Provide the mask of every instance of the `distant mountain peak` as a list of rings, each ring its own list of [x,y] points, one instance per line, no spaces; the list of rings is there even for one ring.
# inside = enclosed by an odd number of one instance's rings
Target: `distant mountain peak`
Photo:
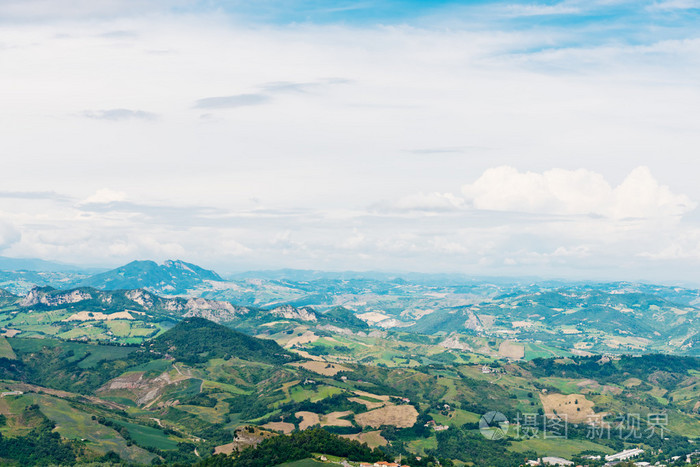
[[[133,289],[145,289],[166,294],[181,294],[199,286],[206,281],[222,281],[223,279],[215,272],[181,260],[168,260],[160,264],[150,260],[137,260],[112,270],[92,276],[82,281],[79,285],[93,287],[104,290]]]

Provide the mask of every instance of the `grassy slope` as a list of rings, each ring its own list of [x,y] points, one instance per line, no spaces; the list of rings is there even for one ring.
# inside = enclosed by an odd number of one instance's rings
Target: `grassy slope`
[[[7,358],[13,360],[16,358],[14,351],[9,343],[5,337],[0,337],[0,358]]]

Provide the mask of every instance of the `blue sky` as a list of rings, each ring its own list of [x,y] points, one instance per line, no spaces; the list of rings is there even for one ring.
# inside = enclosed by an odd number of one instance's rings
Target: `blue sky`
[[[262,2],[1,0],[2,36],[0,43],[1,152],[5,170],[0,173],[0,254],[110,267],[135,259],[182,258],[223,272],[277,267],[438,272],[687,281],[700,271],[699,157],[700,137],[700,33],[697,0],[518,2]]]
[[[341,24],[365,26],[407,24],[411,25],[482,30],[500,29],[505,31],[541,29],[567,33],[569,45],[599,45],[607,42],[637,44],[653,43],[661,39],[682,38],[697,31],[700,14],[700,4],[693,1],[624,1],[549,1],[545,2],[519,1],[408,1],[396,0],[392,1],[357,1],[351,2],[313,1],[209,2],[197,3],[187,8],[199,11],[223,10],[235,17],[264,24],[288,25],[309,23],[316,24]]]
[[[546,25],[556,27],[610,22],[627,23],[630,28],[636,26],[663,26],[682,27],[684,21],[693,21],[700,9],[694,2],[648,1],[542,1],[538,2],[506,0],[500,1],[411,1],[407,0],[381,1],[262,1],[256,2],[198,2],[181,9],[201,11],[221,9],[235,15],[244,15],[250,18],[257,18],[262,22],[271,22],[279,24],[302,23],[338,23],[373,24],[422,23],[431,18],[451,18],[457,22],[479,24],[483,27],[499,22],[506,26],[532,27]]]

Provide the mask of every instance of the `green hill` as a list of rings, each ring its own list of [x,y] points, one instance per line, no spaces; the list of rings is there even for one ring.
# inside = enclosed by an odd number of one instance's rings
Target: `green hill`
[[[16,298],[16,296],[8,291],[4,290],[5,289],[0,289],[0,298]]]
[[[286,351],[275,342],[271,340],[255,338],[202,318],[186,318],[168,331],[152,340],[147,345],[150,350],[170,355],[180,361],[188,363],[195,363],[204,362],[213,358],[227,358],[234,357],[245,360],[258,361],[268,363],[286,363],[300,358]]]
[[[325,323],[344,328],[359,329],[369,329],[369,325],[367,323],[356,317],[353,311],[340,306],[332,309],[321,315],[321,320]]]
[[[20,298],[16,296],[11,293],[10,292],[0,288],[0,306],[6,306],[14,303]]]

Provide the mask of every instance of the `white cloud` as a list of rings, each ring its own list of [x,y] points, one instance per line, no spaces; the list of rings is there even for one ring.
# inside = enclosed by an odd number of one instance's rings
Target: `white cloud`
[[[660,184],[652,175],[647,167],[637,167],[615,188],[601,174],[583,169],[575,170],[553,169],[540,173],[519,171],[513,167],[502,166],[486,170],[475,182],[462,186],[462,192],[476,209],[559,215],[597,215],[615,219],[640,218],[678,217],[694,209],[696,204],[685,195],[673,193],[669,187]]]
[[[19,231],[12,225],[0,219],[0,251],[5,249],[16,243],[21,240],[21,235]]]
[[[66,19],[107,18],[115,16],[126,15],[126,16],[166,11],[170,8],[187,7],[194,3],[190,0],[58,0],[3,0],[0,4],[0,17],[6,20],[10,19],[17,20],[47,20]]]
[[[353,229],[353,233],[342,241],[339,246],[340,248],[354,250],[358,249],[362,246],[366,239],[366,236],[360,232],[356,229]]]
[[[700,1],[696,0],[665,0],[656,2],[646,7],[647,10],[652,11],[670,11],[679,10],[696,9],[700,8]]]
[[[105,204],[114,202],[125,201],[127,197],[126,193],[105,188],[97,191],[93,194],[84,199],[80,204]]]
[[[590,251],[588,247],[581,245],[570,248],[560,246],[552,252],[551,256],[556,257],[585,257],[590,256]]]
[[[562,2],[553,5],[539,4],[513,4],[504,6],[503,9],[507,15],[511,15],[516,17],[562,15],[572,15],[582,12],[581,7],[570,2]]]

